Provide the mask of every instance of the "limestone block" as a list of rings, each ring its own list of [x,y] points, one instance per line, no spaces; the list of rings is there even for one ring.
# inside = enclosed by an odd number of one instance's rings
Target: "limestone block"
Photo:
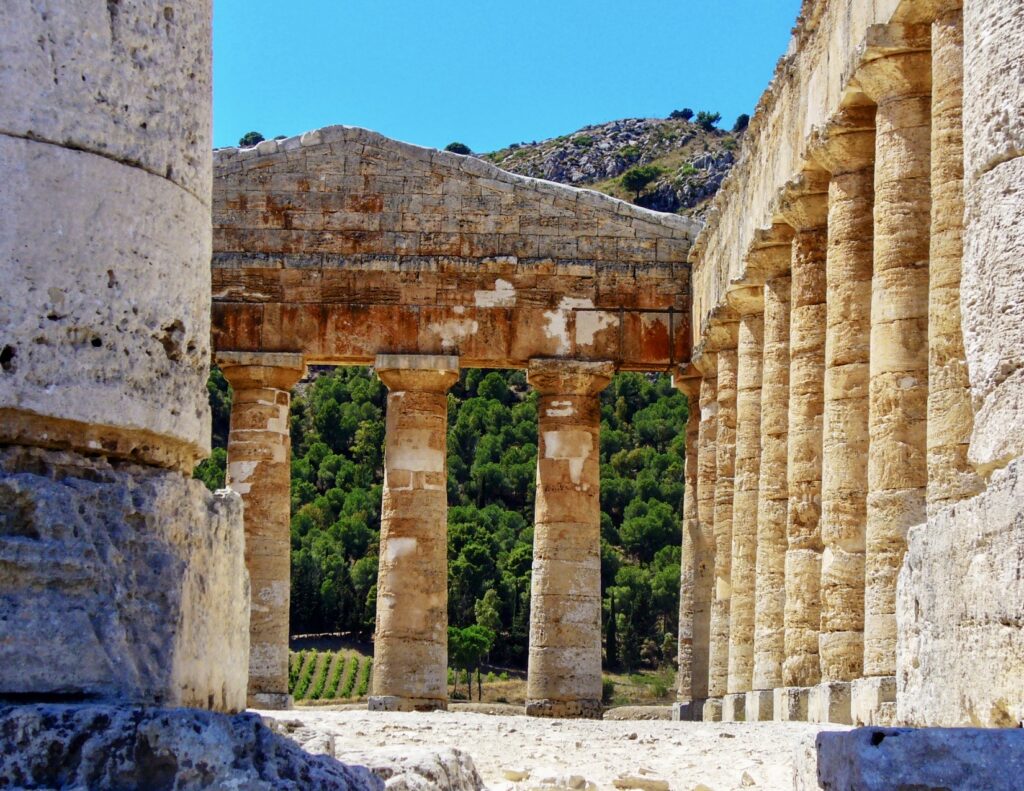
[[[746,720],[745,706],[746,700],[746,693],[734,693],[723,696],[722,711],[722,722],[741,722]]]
[[[210,342],[209,208],[166,180],[88,153],[0,135],[0,170],[5,174],[0,199],[5,220],[0,226],[0,273],[6,289],[0,305],[0,440],[68,448],[180,468],[190,473],[196,459],[209,453],[210,419],[206,390]]]
[[[750,722],[769,721],[773,720],[773,710],[774,694],[773,690],[754,690],[746,693],[745,710],[746,716],[746,720]]]
[[[851,717],[855,725],[876,725],[887,726],[895,724],[897,688],[895,676],[873,676],[853,681],[851,685],[851,701],[850,705]]]
[[[1016,727],[1024,720],[1024,636],[1020,604],[1024,599],[1024,561],[1020,555],[1024,540],[1024,462],[1017,460],[993,475],[985,492],[931,514],[927,523],[911,529],[905,563],[900,573],[897,606],[897,640],[898,720],[902,725]]]
[[[808,718],[809,722],[851,724],[851,682],[833,681],[826,681],[810,689],[808,699]]]
[[[212,147],[211,108],[211,11],[209,2],[170,5],[158,0],[122,0],[104,5],[86,0],[41,3],[15,0],[5,4],[0,32],[0,49],[5,53],[0,68],[0,133],[92,152],[175,183],[209,206]]]
[[[0,452],[0,589],[0,695],[102,700],[130,704],[185,706],[235,712],[245,707],[248,658],[249,583],[243,559],[242,502],[235,493],[210,494],[202,484],[173,472],[126,464],[113,464],[65,452],[10,447]]]
[[[705,700],[704,704],[702,721],[707,722],[721,722],[723,714],[723,701],[721,697],[713,697]]]
[[[136,708],[95,705],[45,705],[0,707],[0,749],[5,781],[20,788],[170,788],[192,791],[213,788],[244,788],[256,791],[297,791],[314,788],[330,791],[381,791],[389,774],[363,764],[346,765],[329,756],[309,754],[291,739],[274,732],[255,714],[226,715],[187,709]]]
[[[773,716],[775,721],[791,722],[795,721],[804,722],[808,720],[808,707],[809,689],[802,687],[780,687],[773,690]]]
[[[1009,791],[1020,787],[1020,779],[1024,769],[1024,730],[939,729],[859,728],[851,731],[825,731],[816,736],[818,782],[825,791],[852,789],[859,791],[889,791],[893,789],[984,789]]]

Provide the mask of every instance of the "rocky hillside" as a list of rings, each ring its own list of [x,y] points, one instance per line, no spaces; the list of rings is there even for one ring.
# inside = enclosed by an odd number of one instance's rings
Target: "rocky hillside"
[[[733,163],[742,133],[729,133],[716,128],[706,129],[695,122],[677,119],[624,119],[584,128],[574,133],[545,141],[516,144],[482,156],[505,170],[529,176],[577,186],[589,187],[658,211],[678,213],[700,218]],[[652,165],[658,174],[638,193],[623,186],[622,178],[628,170]]]

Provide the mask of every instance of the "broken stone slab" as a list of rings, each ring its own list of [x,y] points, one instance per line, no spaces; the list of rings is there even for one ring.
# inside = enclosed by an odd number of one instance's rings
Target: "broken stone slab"
[[[470,756],[461,750],[451,748],[433,749],[406,747],[397,747],[354,752],[339,752],[334,756],[343,764],[365,766],[376,776],[384,780],[387,791],[432,791],[439,788],[448,791],[483,791],[485,785]]]
[[[816,740],[818,782],[824,791],[891,791],[895,789],[918,789],[930,791],[961,789],[984,789],[988,791],[1011,791],[1021,788],[1021,779],[1024,775],[1024,729],[927,728],[917,729],[867,727],[844,732],[836,731],[819,733]]]
[[[253,791],[295,791],[314,788],[324,791],[375,791],[437,787],[426,784],[392,785],[381,770],[359,765],[347,765],[329,756],[309,754],[291,740],[270,730],[256,714],[227,715],[188,709],[153,709],[91,705],[41,705],[0,707],[0,778],[16,788],[171,788],[182,791],[216,788],[244,788]]]

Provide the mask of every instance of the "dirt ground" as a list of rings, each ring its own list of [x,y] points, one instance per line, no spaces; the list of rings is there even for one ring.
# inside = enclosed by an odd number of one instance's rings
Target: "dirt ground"
[[[411,749],[454,748],[468,752],[489,789],[500,791],[637,788],[655,791],[732,791],[793,789],[797,753],[813,750],[815,736],[824,726],[801,723],[683,723],[660,720],[544,720],[513,714],[491,714],[463,709],[425,714],[403,713],[371,713],[363,709],[332,710],[305,708],[289,712],[264,712],[269,718],[297,721],[290,735],[312,751],[331,750],[343,762],[347,751],[407,746]]]

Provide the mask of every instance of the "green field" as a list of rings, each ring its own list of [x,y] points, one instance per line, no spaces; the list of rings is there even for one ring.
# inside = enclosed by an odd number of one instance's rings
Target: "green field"
[[[334,651],[320,651],[315,648],[290,652],[289,673],[289,690],[296,702],[337,703],[356,702],[364,699],[368,693],[372,669],[372,658],[349,649]]]

